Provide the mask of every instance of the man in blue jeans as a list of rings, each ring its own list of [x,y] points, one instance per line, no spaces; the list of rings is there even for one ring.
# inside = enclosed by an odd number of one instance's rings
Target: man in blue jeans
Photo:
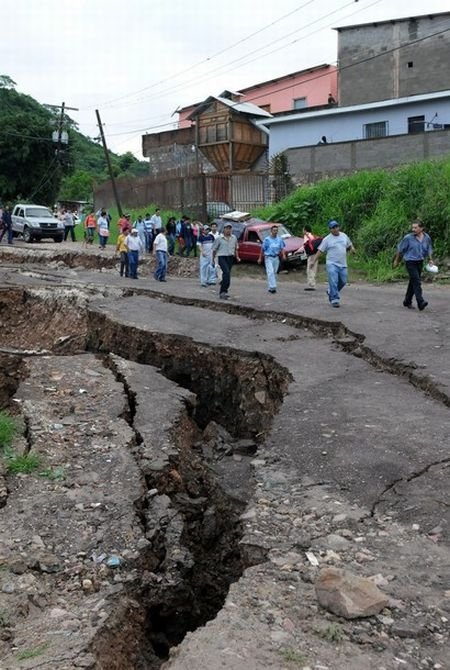
[[[421,283],[421,275],[424,261],[428,256],[430,264],[433,264],[432,257],[432,244],[430,236],[424,231],[424,225],[420,220],[416,220],[411,225],[412,232],[404,236],[398,246],[396,255],[393,262],[394,267],[398,266],[401,256],[403,257],[409,277],[409,282],[403,304],[406,308],[413,309],[412,301],[413,295],[416,299],[419,311],[423,311],[428,304],[423,297]]]
[[[327,224],[330,232],[322,241],[314,257],[314,262],[317,263],[321,253],[326,253],[326,267],[328,278],[328,296],[330,304],[336,308],[340,308],[340,292],[347,282],[347,251],[356,252],[349,237],[344,233],[340,231],[339,222],[332,220]]]
[[[261,264],[264,257],[264,261],[268,283],[268,293],[276,293],[277,289],[277,285],[276,278],[280,263],[280,255],[284,260],[286,256],[284,250],[286,245],[283,239],[278,236],[278,226],[274,224],[271,228],[270,235],[266,237],[263,242],[258,260],[258,263]]]

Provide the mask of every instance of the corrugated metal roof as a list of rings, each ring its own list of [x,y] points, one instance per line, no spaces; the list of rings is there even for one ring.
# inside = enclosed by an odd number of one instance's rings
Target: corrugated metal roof
[[[353,113],[361,111],[380,109],[388,107],[392,107],[410,103],[423,102],[450,98],[450,90],[436,92],[406,97],[343,107],[334,107],[322,110],[295,114],[290,114],[277,116],[263,122],[258,122],[258,124],[263,123],[268,126],[281,123],[294,122],[292,121],[301,120]]]
[[[272,118],[272,114],[253,104],[248,102],[236,102],[232,100],[218,96],[210,96],[203,102],[198,105],[188,117],[188,119],[192,119],[193,117],[197,116],[213,101],[217,101],[233,109],[237,112],[254,117],[261,117]]]

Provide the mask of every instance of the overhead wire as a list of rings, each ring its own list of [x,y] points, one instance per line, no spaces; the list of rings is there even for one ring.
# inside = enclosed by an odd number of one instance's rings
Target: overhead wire
[[[177,73],[171,75],[131,93],[125,94],[109,100],[102,103],[101,107],[105,108],[109,103],[124,99],[129,97],[133,97],[138,94],[171,80],[181,76],[194,69],[206,63],[252,38],[257,35],[272,27],[283,20],[291,16],[317,0],[309,0],[293,10],[274,20],[265,26],[242,38],[230,45],[222,49],[208,57],[199,61]],[[86,108],[86,110],[94,109],[96,106]]]
[[[226,70],[230,66],[245,60],[250,56],[263,50],[275,44],[324,20],[350,6],[354,6],[354,0],[351,0],[338,8],[292,31],[279,37],[271,42],[249,52],[211,70],[203,75],[189,79],[181,84],[176,85],[155,93],[151,98],[153,101],[179,90],[182,90],[195,84],[201,84],[216,76],[217,72],[225,70],[222,74],[237,68],[236,67]],[[104,106],[105,109],[125,107],[149,99],[148,95],[129,102],[116,105],[113,104]],[[368,7],[362,7],[344,18],[360,12],[365,11]],[[309,34],[297,40],[300,41],[310,36]],[[280,49],[284,48],[291,45],[283,45]],[[262,58],[270,54],[262,54]],[[323,29],[329,26],[324,26],[319,29]],[[383,0],[377,0],[378,3]]]
[[[413,46],[416,44],[431,38],[445,33],[450,30],[450,25],[448,27],[405,44],[394,47],[381,53],[369,55],[357,61],[348,64],[339,68],[339,72],[351,68],[381,57],[399,50],[405,48]],[[302,84],[308,83],[329,76],[329,72],[313,74],[312,76],[307,79],[303,80]],[[166,124],[161,124],[157,126],[149,127],[133,131],[128,131],[129,133],[134,132],[138,133],[170,125],[173,123],[169,122]],[[272,89],[272,93],[282,92],[283,91],[292,88],[292,83]],[[245,102],[250,102],[261,97],[261,93],[256,95],[246,98]],[[126,133],[118,133],[114,135],[109,135],[109,137],[123,135]],[[237,101],[235,105],[240,104]],[[442,21],[440,25],[444,25]],[[377,0],[378,2],[382,0]]]

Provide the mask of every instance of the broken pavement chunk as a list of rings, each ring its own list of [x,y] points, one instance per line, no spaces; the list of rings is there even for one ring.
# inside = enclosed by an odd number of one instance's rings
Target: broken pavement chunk
[[[357,576],[345,570],[334,568],[325,568],[320,573],[315,588],[318,601],[321,606],[331,612],[347,619],[352,619],[372,616],[381,612],[389,603],[388,597],[383,594],[371,580]]]

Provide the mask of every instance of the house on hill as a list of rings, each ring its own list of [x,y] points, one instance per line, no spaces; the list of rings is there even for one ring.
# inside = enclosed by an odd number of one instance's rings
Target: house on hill
[[[322,64],[317,66],[290,73],[273,79],[255,84],[243,89],[237,93],[226,91],[216,97],[232,101],[235,111],[242,112],[248,119],[252,115],[245,113],[245,107],[237,107],[236,105],[252,104],[247,110],[255,111],[254,118],[260,116],[260,110],[266,112],[268,116],[289,110],[306,109],[319,105],[324,106],[334,105],[337,97],[337,67],[327,64]],[[179,113],[178,129],[144,135],[142,139],[143,155],[149,159],[149,169],[151,174],[158,176],[169,175],[178,176],[206,172],[213,172],[217,169],[196,143],[197,138],[210,156],[214,153],[210,141],[196,134],[195,126],[199,117],[197,110],[204,108],[205,101],[186,106],[176,111]],[[261,141],[267,145],[266,139],[260,137],[259,130],[248,131],[247,140],[252,136],[256,143],[253,151],[249,150],[247,141],[247,157],[243,161],[248,163],[254,153],[258,154]],[[222,168],[226,167],[223,156],[220,162]],[[219,137],[222,137],[223,129],[218,128]],[[230,169],[230,161],[228,157],[226,170]],[[239,164],[234,155],[233,166]],[[223,105],[231,108],[230,102],[224,102]],[[210,139],[213,132],[210,128]]]
[[[450,147],[450,12],[337,28],[339,35],[338,106],[329,109],[301,110],[278,115],[263,123],[270,133],[269,154],[273,155],[283,151],[287,155],[292,176],[300,183],[377,167],[389,167],[419,160],[447,155]]]

